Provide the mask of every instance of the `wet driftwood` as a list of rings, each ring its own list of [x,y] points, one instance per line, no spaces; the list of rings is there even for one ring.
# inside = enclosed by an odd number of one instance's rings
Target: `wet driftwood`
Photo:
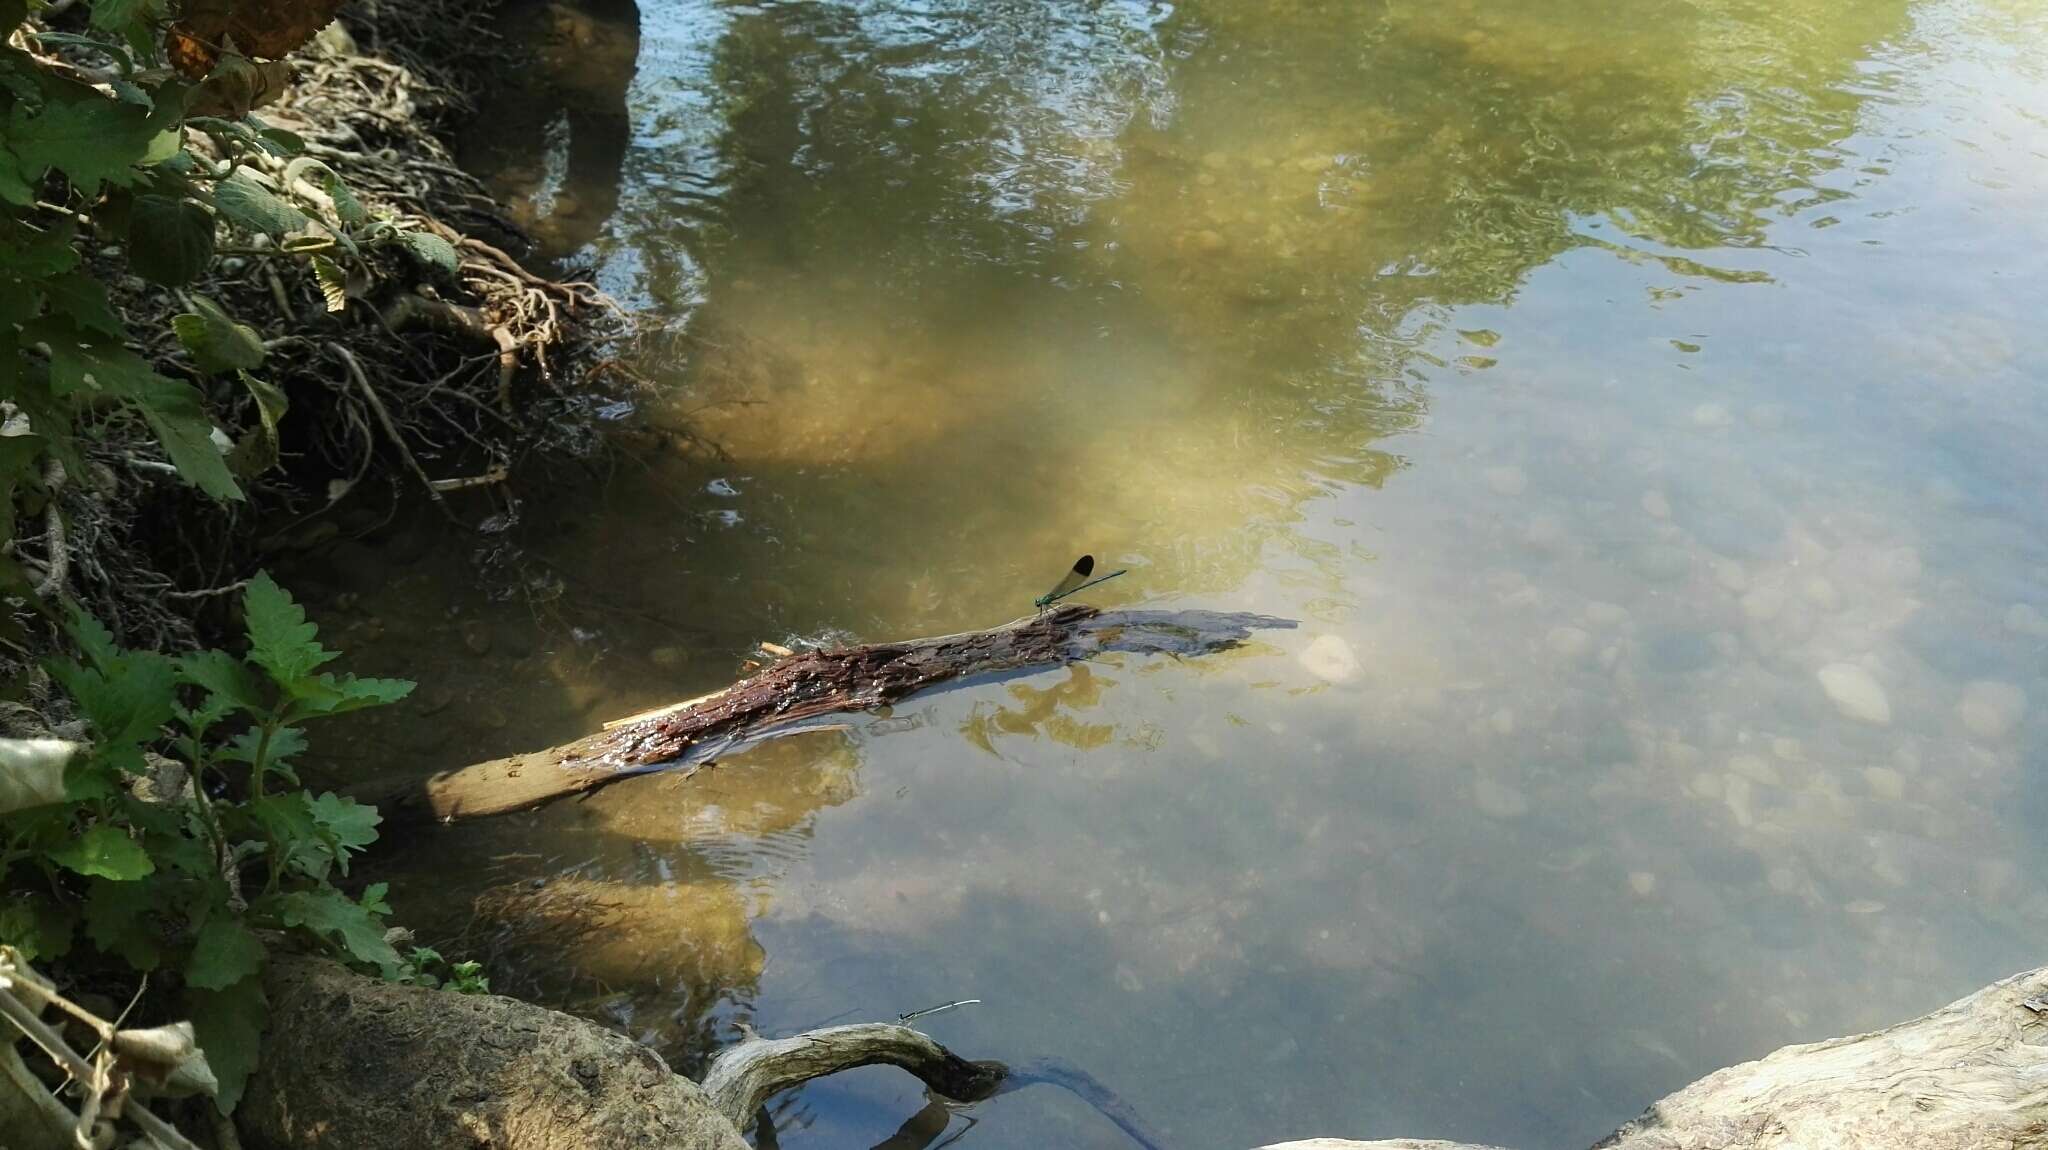
[[[1016,673],[1080,661],[1108,652],[1194,656],[1240,646],[1257,630],[1293,627],[1294,621],[1252,614],[1199,611],[1103,611],[1077,605],[984,631],[793,654],[720,692],[642,716],[568,744],[465,766],[428,777],[369,783],[356,789],[357,798],[375,802],[388,816],[425,815],[444,820],[503,814],[654,771],[701,764],[737,748],[804,728],[807,721],[870,710],[937,687],[983,676]]]

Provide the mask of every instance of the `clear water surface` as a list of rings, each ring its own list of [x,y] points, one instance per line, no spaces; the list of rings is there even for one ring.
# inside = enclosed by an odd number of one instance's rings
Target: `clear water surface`
[[[1066,1057],[1106,1081],[1184,1150],[1320,1135],[1450,1137],[1536,1148],[1582,1146],[1694,1076],[1781,1045],[1890,1024],[2042,959],[2047,937],[2048,704],[2048,9],[2001,0],[854,0],[648,0],[641,13],[529,3],[515,17],[549,64],[503,95],[471,151],[560,256],[648,314],[609,463],[528,498],[515,531],[452,557],[404,531],[344,543],[299,577],[357,667],[423,679],[418,700],[358,728],[343,769],[432,768],[567,739],[613,717],[723,685],[758,641],[882,639],[990,626],[1017,615],[1082,550],[1132,570],[1090,595],[1098,604],[1261,610],[1304,624],[1213,660],[1114,659],[918,699],[881,722],[780,742],[686,780],[652,777],[537,813],[415,837],[388,863],[409,919],[492,957],[498,983],[607,1020],[692,1067],[744,1022],[769,1033],[980,997],[929,1026],[971,1057]],[[814,1084],[777,1105],[783,1147],[879,1144],[925,1104],[910,1078],[880,1069]],[[1038,1088],[926,1121],[981,1147],[1123,1147],[1123,1135],[1072,1096]]]

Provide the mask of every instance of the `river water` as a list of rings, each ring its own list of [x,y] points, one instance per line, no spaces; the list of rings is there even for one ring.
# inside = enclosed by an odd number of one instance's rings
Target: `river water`
[[[344,767],[429,769],[569,739],[608,719],[728,683],[756,643],[886,639],[991,626],[1018,615],[1083,550],[1130,573],[1087,594],[1098,605],[1264,611],[1302,622],[1220,658],[1109,660],[915,699],[882,721],[780,741],[686,779],[651,777],[536,813],[416,837],[389,857],[401,917],[492,960],[497,983],[608,1021],[692,1068],[744,1023],[769,1033],[980,998],[925,1025],[970,1057],[1071,1059],[1189,1150],[1326,1134],[1457,1138],[1539,1148],[1587,1145],[1661,1094],[1730,1061],[1915,1015],[2043,958],[2048,797],[2048,380],[2048,11],[2033,3],[1872,0],[861,0],[853,3],[648,0],[641,13],[528,3],[512,19],[545,61],[491,106],[471,154],[565,265],[588,267],[649,326],[612,383],[619,442],[605,465],[528,496],[513,530],[452,555],[423,527],[345,544],[300,580],[355,668],[422,679],[418,700],[355,727]],[[1072,1095],[1037,1087],[913,1126],[891,1146],[1123,1147],[1124,1136]],[[781,1146],[878,1145],[925,1105],[909,1077],[876,1069],[814,1084],[776,1104]]]

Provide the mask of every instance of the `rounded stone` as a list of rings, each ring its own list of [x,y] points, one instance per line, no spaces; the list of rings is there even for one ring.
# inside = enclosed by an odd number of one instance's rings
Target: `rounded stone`
[[[2009,734],[2024,716],[2027,706],[2026,695],[2017,685],[2000,681],[1982,680],[1968,684],[1956,709],[1963,724],[1975,736],[1987,739],[2000,739]]]
[[[1834,663],[1821,668],[1816,675],[1827,696],[1844,716],[1877,725],[1888,725],[1891,720],[1891,710],[1887,696],[1881,685],[1864,668],[1848,663]]]

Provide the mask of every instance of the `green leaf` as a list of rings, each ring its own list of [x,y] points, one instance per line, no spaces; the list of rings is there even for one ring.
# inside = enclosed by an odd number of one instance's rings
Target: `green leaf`
[[[410,694],[417,684],[408,680],[323,674],[300,681],[289,689],[295,700],[288,713],[294,718],[341,714],[396,702]]]
[[[242,370],[239,377],[256,402],[259,418],[258,426],[245,430],[228,457],[230,469],[240,478],[249,479],[261,474],[277,464],[280,454],[279,423],[288,409],[288,402],[284,392],[275,386]]]
[[[89,667],[63,660],[51,660],[45,668],[67,689],[99,736],[95,753],[127,771],[140,770],[139,744],[157,738],[161,727],[171,718],[175,701],[175,678],[170,660],[153,652],[118,652],[105,628],[80,609],[74,608],[69,627],[73,640],[89,660]]]
[[[215,207],[233,226],[279,238],[290,232],[302,230],[310,226],[311,221],[304,213],[262,184],[246,168],[238,168],[226,178],[215,184],[213,190]]]
[[[279,154],[294,155],[303,153],[307,147],[304,138],[295,133],[285,129],[263,124],[258,127],[258,133],[266,141],[272,145]],[[254,116],[248,118],[251,123],[259,123]]]
[[[128,185],[139,175],[133,166],[143,158],[158,130],[146,109],[91,94],[67,100],[49,100],[38,114],[31,114],[25,102],[14,105],[7,126],[7,141],[20,163],[23,175],[32,179],[48,168],[58,168],[85,197],[95,196],[102,184]]]
[[[8,149],[0,146],[0,199],[20,207],[28,206],[35,200],[35,192],[28,181],[20,163]],[[0,31],[4,31],[5,25],[0,23]]]
[[[74,603],[70,609],[70,616],[67,622],[67,632],[73,642],[87,658],[91,666],[102,672],[110,672],[119,666],[121,652],[109,630],[81,606]]]
[[[90,879],[83,915],[87,936],[102,953],[121,957],[136,969],[145,972],[154,970],[161,962],[160,937],[153,913],[160,908],[161,893],[150,883],[112,881],[100,878]]]
[[[117,881],[133,881],[154,872],[155,866],[146,851],[122,829],[108,823],[97,823],[77,839],[50,853],[49,858],[59,865],[81,874],[97,876]]]
[[[176,661],[177,672],[185,681],[201,687],[242,711],[257,712],[264,709],[265,704],[259,684],[241,661],[223,651],[210,649],[179,657]]]
[[[68,322],[46,317],[23,331],[30,338],[43,340],[49,347],[53,389],[59,397],[92,390],[113,395],[131,402],[149,423],[181,476],[217,499],[242,499],[242,494],[212,438],[213,426],[196,387],[158,374],[141,357],[102,336],[84,332]]]
[[[264,945],[251,930],[235,918],[217,914],[210,918],[200,930],[184,969],[187,985],[208,990],[222,990],[260,973],[265,955]]]
[[[127,234],[130,264],[137,273],[157,283],[173,286],[191,281],[204,271],[214,255],[215,219],[194,201],[170,196],[144,195],[136,197],[130,213],[130,226]]]
[[[260,978],[253,977],[222,990],[188,989],[186,996],[187,1014],[193,1023],[198,1044],[220,1085],[214,1102],[223,1114],[231,1114],[242,1096],[248,1077],[256,1066],[269,1011]]]
[[[237,322],[215,302],[203,296],[193,295],[190,300],[194,311],[173,316],[173,328],[180,341],[192,354],[199,369],[207,375],[251,369],[261,364],[265,354],[261,339],[253,328]]]
[[[375,807],[358,803],[353,799],[326,792],[311,802],[311,812],[314,820],[330,838],[334,848],[334,859],[341,873],[346,876],[348,853],[361,851],[379,837],[375,828],[382,819]]]
[[[291,892],[265,897],[258,904],[265,913],[274,914],[283,925],[303,929],[330,943],[337,943],[357,960],[384,969],[396,968],[401,960],[394,948],[384,938],[385,929],[369,909],[330,887],[316,890]],[[375,903],[382,905],[380,890]]]
[[[310,260],[328,312],[337,313],[345,310],[347,303],[347,283],[345,275],[338,266],[325,256],[313,255]]]
[[[400,241],[410,253],[424,264],[440,268],[452,276],[458,272],[458,258],[454,247],[438,235],[421,231],[407,231],[400,234]]]
[[[14,537],[15,516],[14,497],[18,488],[25,487],[32,489],[40,487],[36,464],[43,454],[46,444],[42,437],[32,434],[0,435],[0,540],[11,541]]]
[[[39,229],[0,218],[0,275],[20,281],[31,281],[69,271],[77,265],[79,257],[72,245],[76,227],[69,221],[47,229]]]
[[[161,15],[161,0],[92,0],[91,26],[102,31],[120,33],[139,20],[153,19]]]
[[[286,726],[276,729],[262,752],[269,766],[274,767],[279,761],[303,752],[308,745],[302,728]],[[222,759],[254,764],[261,735],[260,730],[250,730],[239,733],[219,754]]]
[[[33,892],[21,892],[0,903],[0,944],[13,946],[31,961],[60,959],[70,951],[76,926],[76,913],[71,908],[54,903],[47,896]]]
[[[99,280],[85,274],[68,273],[43,280],[40,286],[46,294],[50,310],[68,317],[81,328],[117,339],[125,337],[125,327],[110,305],[105,285]]]
[[[243,598],[245,621],[251,642],[250,659],[268,671],[274,680],[288,691],[310,677],[315,670],[339,656],[325,649],[317,641],[317,627],[306,619],[303,609],[264,571],[259,571],[249,582]]]

